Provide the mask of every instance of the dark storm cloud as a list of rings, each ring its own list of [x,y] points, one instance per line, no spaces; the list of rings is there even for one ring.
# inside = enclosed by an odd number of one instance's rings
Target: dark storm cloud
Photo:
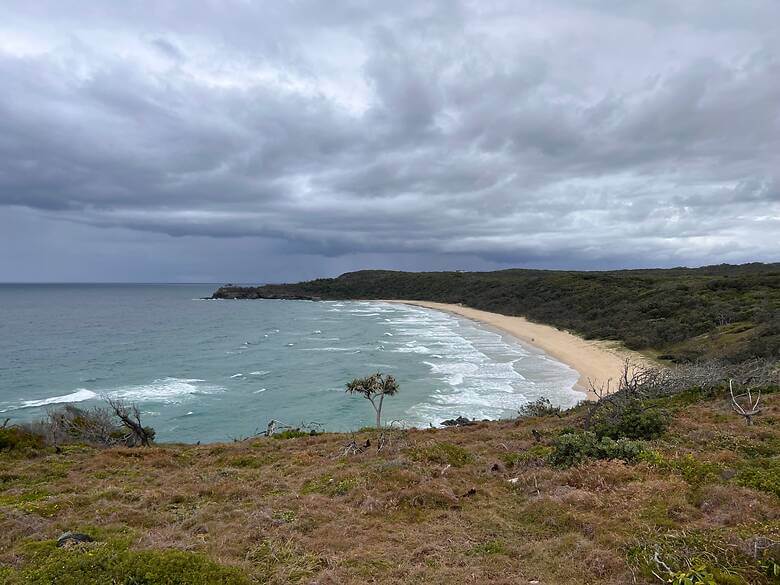
[[[154,242],[186,260],[188,254],[168,237],[191,238],[243,254],[253,241],[265,256],[299,255],[302,276],[325,257],[387,258],[416,253],[433,267],[452,257],[478,267],[511,264],[593,267],[777,259],[780,220],[780,5],[773,0],[742,2],[632,2],[552,2],[158,2],[5,2],[0,24],[0,213],[30,213],[48,226],[64,222],[112,243],[115,233],[131,233],[140,241]]]

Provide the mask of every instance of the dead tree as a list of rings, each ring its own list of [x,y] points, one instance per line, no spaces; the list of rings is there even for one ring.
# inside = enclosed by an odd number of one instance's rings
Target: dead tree
[[[761,397],[761,392],[760,387],[754,400],[749,384],[746,389],[746,392],[735,396],[733,388],[733,380],[729,379],[729,387],[732,403],[732,407],[740,416],[744,417],[748,425],[752,425],[752,418],[761,412],[759,405]],[[746,405],[740,404],[739,399],[746,399]]]
[[[57,445],[62,443],[77,442],[109,447],[118,443],[121,439],[120,432],[113,419],[112,415],[107,408],[96,407],[89,409],[82,409],[70,404],[61,409],[47,411],[46,419],[38,423],[33,423],[33,428],[46,438],[47,442]]]
[[[134,404],[129,406],[120,400],[110,398],[106,398],[107,403],[116,416],[120,420],[121,424],[128,432],[124,439],[125,444],[129,446],[150,446],[154,440],[155,432],[151,427],[144,427],[141,422],[138,407]]]
[[[619,377],[614,381],[609,379],[598,387],[589,379],[589,388],[598,399],[589,403],[588,410],[584,422],[584,428],[589,431],[597,420],[604,417],[611,418],[617,417],[629,408],[639,408],[646,410],[642,403],[645,399],[657,397],[663,394],[670,381],[670,371],[666,369],[650,367],[646,365],[633,363],[630,359],[626,359]]]

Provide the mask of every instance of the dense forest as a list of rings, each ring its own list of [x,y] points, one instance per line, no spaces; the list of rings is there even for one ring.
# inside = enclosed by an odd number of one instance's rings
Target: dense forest
[[[214,293],[214,298],[405,299],[460,303],[474,308],[510,315],[517,315],[579,333],[585,337],[621,341],[629,348],[646,351],[662,359],[680,361],[714,357],[738,361],[752,357],[780,357],[780,263],[742,265],[720,265],[707,267],[590,272],[515,269],[491,272],[406,272],[373,270],[348,273],[332,279],[320,279],[294,284],[272,284],[256,287],[224,286]]]

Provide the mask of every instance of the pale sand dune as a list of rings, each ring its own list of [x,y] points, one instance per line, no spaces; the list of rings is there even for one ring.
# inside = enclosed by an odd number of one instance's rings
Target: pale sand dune
[[[568,332],[546,325],[531,322],[522,317],[507,316],[475,309],[460,305],[411,300],[392,300],[387,302],[415,305],[448,312],[492,326],[542,350],[549,355],[570,366],[580,374],[576,388],[587,393],[589,399],[597,398],[589,389],[589,380],[598,386],[609,380],[614,384],[619,377],[626,358],[638,363],[646,361],[642,355],[623,348],[613,342],[587,340]]]

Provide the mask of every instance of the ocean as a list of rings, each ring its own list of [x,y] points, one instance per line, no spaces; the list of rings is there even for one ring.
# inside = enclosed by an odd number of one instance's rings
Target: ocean
[[[566,365],[506,335],[463,318],[429,309],[388,303],[356,301],[324,302],[274,300],[219,301],[203,300],[219,285],[67,285],[0,285],[0,420],[27,421],[45,416],[46,410],[73,402],[84,408],[99,405],[105,395],[138,404],[145,424],[155,427],[158,441],[186,442],[231,440],[262,432],[272,418],[289,427],[312,423],[332,432],[354,430],[373,423],[373,408],[364,398],[344,394],[345,382],[378,371],[396,376],[401,392],[385,401],[383,420],[400,425],[426,427],[457,416],[494,419],[514,416],[522,405],[543,395],[554,404],[568,407],[585,398],[583,393],[572,390],[578,374]]]

